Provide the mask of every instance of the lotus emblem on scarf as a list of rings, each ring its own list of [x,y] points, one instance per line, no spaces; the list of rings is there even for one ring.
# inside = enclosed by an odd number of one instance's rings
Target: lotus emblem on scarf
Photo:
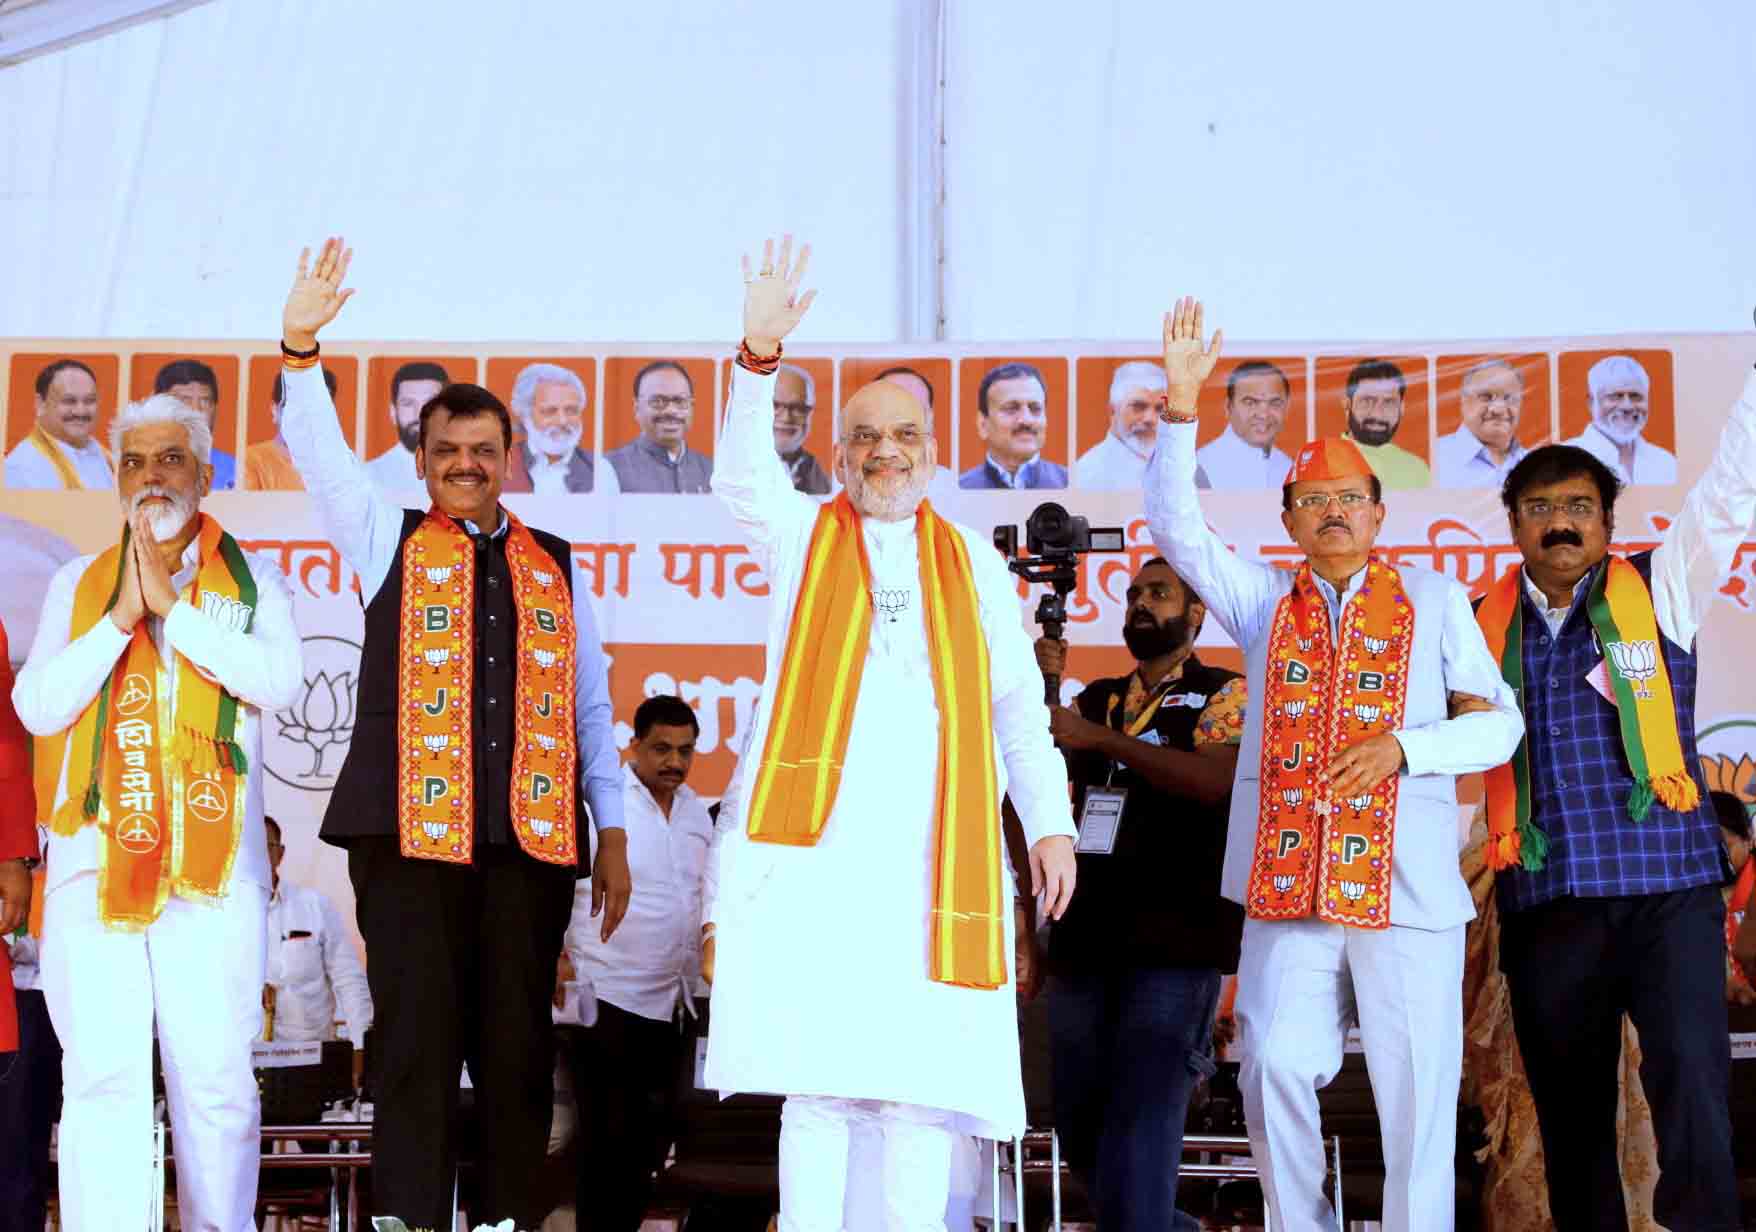
[[[1355,703],[1353,707],[1354,713],[1363,726],[1376,722],[1382,712],[1382,705],[1363,703]]]
[[[422,743],[431,751],[438,752],[446,748],[450,742],[450,736],[446,734],[426,734],[422,736]]]
[[[426,567],[424,571],[430,583],[440,585],[446,582],[450,577],[453,571],[452,565],[442,567]]]
[[[1370,794],[1356,796],[1347,798],[1344,800],[1358,815],[1371,805],[1374,797]]]
[[[557,741],[554,736],[540,733],[531,733],[531,739],[546,752],[551,752],[557,747]]]
[[[1645,683],[1658,671],[1657,645],[1652,639],[1630,642],[1610,642],[1605,644],[1605,649],[1620,675],[1632,685],[1636,696],[1642,700],[1650,700],[1651,694]]]
[[[1366,886],[1363,881],[1342,880],[1338,883],[1341,894],[1351,901],[1357,902],[1364,897]]]
[[[533,819],[530,824],[533,831],[539,838],[547,839],[551,836],[554,826],[553,821]]]
[[[437,843],[443,840],[451,828],[449,823],[444,822],[422,821],[422,829],[433,842]]]
[[[1283,710],[1287,718],[1296,720],[1301,717],[1307,708],[1308,700],[1297,700],[1283,702]]]
[[[538,666],[546,670],[553,667],[558,660],[558,656],[555,652],[538,648],[532,648],[532,656]]]
[[[449,648],[430,648],[423,652],[424,659],[430,666],[436,669],[449,661],[451,652]]]
[[[1303,799],[1304,794],[1301,788],[1283,788],[1281,792],[1283,799],[1289,807],[1297,807]]]
[[[1372,655],[1377,656],[1382,654],[1388,647],[1389,643],[1388,639],[1366,636],[1362,639],[1365,647]]]
[[[532,569],[531,576],[540,587],[546,588],[554,582],[555,576],[554,572],[544,570]]]
[[[1275,874],[1272,879],[1275,890],[1280,893],[1284,894],[1290,891],[1295,883],[1296,877],[1290,874]]]

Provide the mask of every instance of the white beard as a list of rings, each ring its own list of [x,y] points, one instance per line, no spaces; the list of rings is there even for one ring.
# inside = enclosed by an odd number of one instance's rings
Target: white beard
[[[198,498],[191,493],[177,494],[157,485],[151,485],[135,493],[127,510],[131,517],[148,498],[159,497],[169,500],[171,504],[158,506],[148,515],[148,526],[157,541],[164,542],[173,538],[186,526],[198,507]]]
[[[528,445],[536,454],[551,458],[561,458],[570,456],[581,440],[583,433],[583,423],[571,430],[559,429],[538,429],[527,423],[526,428]]]
[[[1626,417],[1610,415],[1601,415],[1594,418],[1594,423],[1603,434],[1620,446],[1626,446],[1633,443],[1642,434],[1647,418],[1643,416],[1636,422],[1630,422]]]
[[[846,487],[850,501],[863,515],[889,521],[900,520],[913,514],[926,495],[932,476],[930,467],[920,465],[907,472],[902,484],[888,494],[881,494],[868,486],[863,468],[850,468]]]

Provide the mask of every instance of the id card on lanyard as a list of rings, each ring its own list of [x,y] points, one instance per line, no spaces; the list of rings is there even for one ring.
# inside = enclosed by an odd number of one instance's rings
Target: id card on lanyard
[[[1112,787],[1116,763],[1112,760],[1104,787],[1092,787],[1086,791],[1079,821],[1075,852],[1108,855],[1113,851],[1126,803],[1127,789]],[[1122,732],[1130,738],[1140,738],[1166,699],[1171,681],[1164,681],[1134,721],[1123,726]],[[1115,727],[1116,711],[1120,696],[1112,693],[1106,713],[1106,726]]]

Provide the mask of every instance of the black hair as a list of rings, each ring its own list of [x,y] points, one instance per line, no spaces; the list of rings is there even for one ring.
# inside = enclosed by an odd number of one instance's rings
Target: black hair
[[[872,380],[879,381],[892,376],[910,376],[920,381],[927,390],[927,409],[932,410],[934,405],[935,393],[931,381],[918,371],[905,365],[899,365],[887,368],[877,374]]]
[[[1373,502],[1377,504],[1382,504],[1382,484],[1380,479],[1374,471],[1368,475],[1369,486]],[[1291,487],[1292,483],[1282,485],[1283,511],[1290,511],[1292,507]]]
[[[46,400],[51,385],[59,374],[68,370],[82,371],[96,383],[97,379],[95,372],[86,364],[79,360],[70,358],[63,358],[54,361],[43,368],[38,374],[35,381],[35,393],[38,398]]]
[[[1609,467],[1589,451],[1571,445],[1551,444],[1530,451],[1509,472],[1502,486],[1501,499],[1506,509],[1516,518],[1520,501],[1525,491],[1533,487],[1546,486],[1581,476],[1589,477],[1596,486],[1607,526],[1612,519],[1614,504],[1622,488],[1621,481]]]
[[[1047,386],[1041,372],[1032,364],[1021,362],[1013,362],[1000,365],[988,371],[981,380],[978,391],[978,413],[985,415],[989,413],[987,402],[989,390],[996,381],[1026,378],[1034,379],[1044,390],[1046,396]]]
[[[1721,790],[1708,791],[1708,796],[1722,829],[1733,836],[1747,842],[1752,840],[1752,825],[1749,811],[1741,799],[1733,793]]]
[[[1374,358],[1358,362],[1349,373],[1346,384],[1346,396],[1351,403],[1360,384],[1368,380],[1395,380],[1401,398],[1406,396],[1407,381],[1400,368],[1389,361]]]
[[[443,385],[449,384],[451,379],[447,371],[438,363],[427,361],[415,361],[402,364],[397,368],[392,377],[390,385],[390,396],[393,404],[399,395],[400,385],[406,382],[419,380],[436,381]]]
[[[694,390],[692,377],[681,363],[673,360],[657,360],[644,365],[636,374],[633,381],[633,395],[638,402],[640,388],[644,379],[653,372],[664,370],[674,371],[683,377],[693,398]]]
[[[1234,399],[1236,385],[1239,381],[1257,375],[1271,374],[1279,378],[1283,387],[1283,396],[1290,398],[1290,382],[1284,371],[1277,365],[1267,360],[1253,359],[1239,364],[1228,376],[1226,386],[1226,399],[1229,405]]]
[[[512,421],[505,405],[490,391],[480,386],[468,383],[453,383],[445,386],[424,405],[420,412],[420,446],[425,447],[429,419],[436,411],[443,411],[453,418],[471,418],[489,413],[497,418],[501,424],[504,447],[510,451],[513,436]]]
[[[271,396],[274,404],[279,405],[283,403],[285,398],[284,379],[283,374],[277,370]],[[337,379],[333,372],[324,367],[321,371],[330,396],[333,400],[337,390]]]
[[[683,699],[674,695],[656,695],[647,698],[636,708],[633,722],[635,740],[644,739],[653,726],[658,725],[688,727],[698,736],[699,724],[694,711]]]
[[[178,385],[193,383],[206,385],[217,403],[220,395],[220,389],[217,375],[209,365],[201,361],[192,359],[179,359],[168,362],[161,367],[155,377],[153,389],[155,394],[165,394]]]

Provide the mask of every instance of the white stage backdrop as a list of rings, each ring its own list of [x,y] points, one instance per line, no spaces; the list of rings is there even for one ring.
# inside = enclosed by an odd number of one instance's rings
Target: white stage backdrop
[[[612,665],[619,745],[641,697],[676,691],[695,707],[703,725],[694,786],[713,797],[727,779],[760,684],[768,588],[723,505],[711,495],[630,495],[609,499],[597,492],[563,497],[510,496],[506,503],[530,523],[569,538],[586,573]],[[1615,538],[1623,551],[1652,546],[1704,465],[1756,352],[1756,334],[1514,339],[1262,348],[1238,343],[1202,395],[1204,440],[1224,426],[1225,375],[1244,358],[1269,359],[1287,375],[1291,398],[1280,448],[1342,431],[1341,391],[1350,368],[1364,356],[1391,359],[1407,379],[1406,411],[1395,441],[1423,460],[1459,425],[1459,380],[1482,356],[1505,356],[1523,375],[1526,395],[1518,432],[1528,444],[1574,436],[1586,427],[1585,370],[1603,354],[1633,355],[1651,376],[1650,440],[1676,455],[1678,483],[1634,486],[1619,504]],[[206,505],[246,546],[277,554],[291,580],[305,646],[305,691],[265,724],[269,808],[286,826],[289,874],[351,904],[342,855],[314,838],[351,734],[362,622],[354,579],[326,538],[319,516],[304,492],[217,492]],[[985,448],[975,434],[974,394],[982,374],[1001,361],[1036,365],[1046,385],[1049,434],[1043,456],[1067,465],[1104,438],[1111,373],[1126,358],[1151,358],[1149,345],[1044,343],[949,347],[804,346],[788,353],[815,375],[818,401],[807,446],[827,463],[831,408],[890,364],[911,364],[934,385],[941,459],[959,472],[980,465]],[[693,447],[711,453],[713,425],[704,408],[722,401],[729,348],[684,345],[551,347],[379,342],[328,347],[324,362],[339,375],[342,421],[367,457],[393,447],[387,391],[394,366],[414,357],[443,363],[453,379],[479,380],[505,397],[521,366],[541,357],[575,368],[591,396],[584,440],[596,455],[633,437],[631,376],[648,358],[675,358],[691,371],[702,407],[691,430]],[[105,421],[123,395],[140,396],[168,355],[202,357],[221,381],[217,446],[241,457],[274,434],[267,401],[279,359],[269,342],[124,341],[0,340],[0,370],[7,372],[3,435],[9,450],[33,425],[33,377],[53,357],[78,354],[97,371]],[[1120,674],[1131,664],[1120,645],[1123,594],[1130,572],[1152,554],[1138,490],[1092,491],[1075,486],[1065,491],[955,491],[936,503],[952,518],[983,529],[1022,522],[1041,500],[1058,500],[1093,523],[1126,528],[1127,552],[1086,558],[1070,608],[1069,695],[1093,676]],[[1756,541],[1744,545],[1701,634],[1703,661],[1698,719],[1709,778],[1756,804],[1756,701],[1745,666],[1756,653]],[[119,524],[113,494],[0,490],[0,612],[19,658],[30,645],[44,584],[58,562],[112,542]],[[1390,492],[1381,547],[1395,559],[1451,573],[1477,592],[1516,559],[1496,491],[1442,486]],[[1279,522],[1279,491],[1262,488],[1206,492],[1202,501],[1214,526],[1243,554],[1288,565],[1296,556]],[[1200,653],[1233,664],[1237,655],[1210,622]],[[1021,619],[1028,619],[1037,597],[1020,589]],[[409,504],[426,503],[419,490],[397,494]]]

